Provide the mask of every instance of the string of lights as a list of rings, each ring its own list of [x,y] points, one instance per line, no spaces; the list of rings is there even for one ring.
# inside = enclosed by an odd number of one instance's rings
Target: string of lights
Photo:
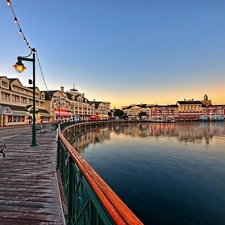
[[[37,60],[38,62],[39,67],[44,83],[45,86],[48,93],[47,83],[46,85],[46,83],[43,72],[40,62],[37,52],[37,50],[35,50],[32,48],[31,47],[28,42],[22,29],[19,22],[15,12],[13,8],[12,4],[10,0],[5,1],[7,2],[7,4],[10,8],[14,18],[14,22],[18,27],[20,36],[21,34],[23,38],[23,39],[27,46],[29,50],[33,52],[34,51],[35,51]]]

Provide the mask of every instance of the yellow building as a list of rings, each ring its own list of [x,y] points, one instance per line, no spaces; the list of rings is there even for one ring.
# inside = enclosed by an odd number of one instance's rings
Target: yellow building
[[[92,115],[99,114],[101,118],[107,118],[110,107],[110,103],[108,102],[90,101],[85,97],[83,93],[78,92],[77,89],[73,88],[68,91],[64,91],[64,87],[61,85],[60,90],[46,91],[41,91],[36,86],[35,90],[36,122],[39,123],[47,123],[55,121],[67,121],[72,119],[75,120],[78,118],[82,120],[88,120]],[[0,126],[20,125],[24,124],[28,124],[32,122],[33,88],[31,87],[27,87],[22,85],[18,78],[8,78],[5,76],[0,76]]]
[[[29,124],[29,120],[32,116],[32,113],[29,112],[32,107],[33,101],[33,88],[23,86],[20,81],[16,78],[8,78],[5,76],[0,76],[0,114],[1,112],[0,121],[0,125],[5,126],[25,124]],[[35,91],[36,99],[36,107],[37,112],[36,115],[36,121],[39,122],[45,113],[45,120],[49,122],[50,115],[45,108],[45,94],[36,87]]]

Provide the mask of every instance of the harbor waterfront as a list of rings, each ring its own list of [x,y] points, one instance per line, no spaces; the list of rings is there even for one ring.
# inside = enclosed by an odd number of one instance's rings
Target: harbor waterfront
[[[144,224],[195,224],[206,225],[211,224],[216,225],[225,224],[225,152],[224,148],[225,140],[225,122],[200,122],[178,123],[145,123],[139,123],[115,124],[111,126],[102,128],[92,128],[91,130],[83,132],[72,140],[71,144],[79,151],[82,156],[126,204]]]

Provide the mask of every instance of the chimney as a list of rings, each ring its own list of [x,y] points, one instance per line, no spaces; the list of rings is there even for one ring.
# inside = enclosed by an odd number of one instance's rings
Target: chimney
[[[86,94],[82,93],[81,94],[84,99],[84,95]]]
[[[72,92],[76,92],[78,90],[76,89],[75,88],[75,84],[73,84],[73,88],[69,90]]]
[[[61,93],[62,92],[64,92],[64,87],[62,85],[60,88]]]
[[[93,102],[95,102],[95,99],[93,99]]]

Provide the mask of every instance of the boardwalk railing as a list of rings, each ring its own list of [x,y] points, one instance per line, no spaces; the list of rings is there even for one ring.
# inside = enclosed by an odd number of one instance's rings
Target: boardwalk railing
[[[66,220],[69,225],[84,225],[88,224],[99,225],[108,225],[112,224],[127,225],[143,224],[102,179],[80,155],[63,135],[64,132],[68,129],[80,129],[81,126],[88,127],[88,123],[82,123],[73,125],[73,128],[71,126],[65,127],[65,125],[58,128],[58,152],[57,167],[60,172],[68,209],[68,215],[66,215]],[[61,128],[63,128],[63,132],[61,132]],[[92,122],[91,125],[95,125]]]

